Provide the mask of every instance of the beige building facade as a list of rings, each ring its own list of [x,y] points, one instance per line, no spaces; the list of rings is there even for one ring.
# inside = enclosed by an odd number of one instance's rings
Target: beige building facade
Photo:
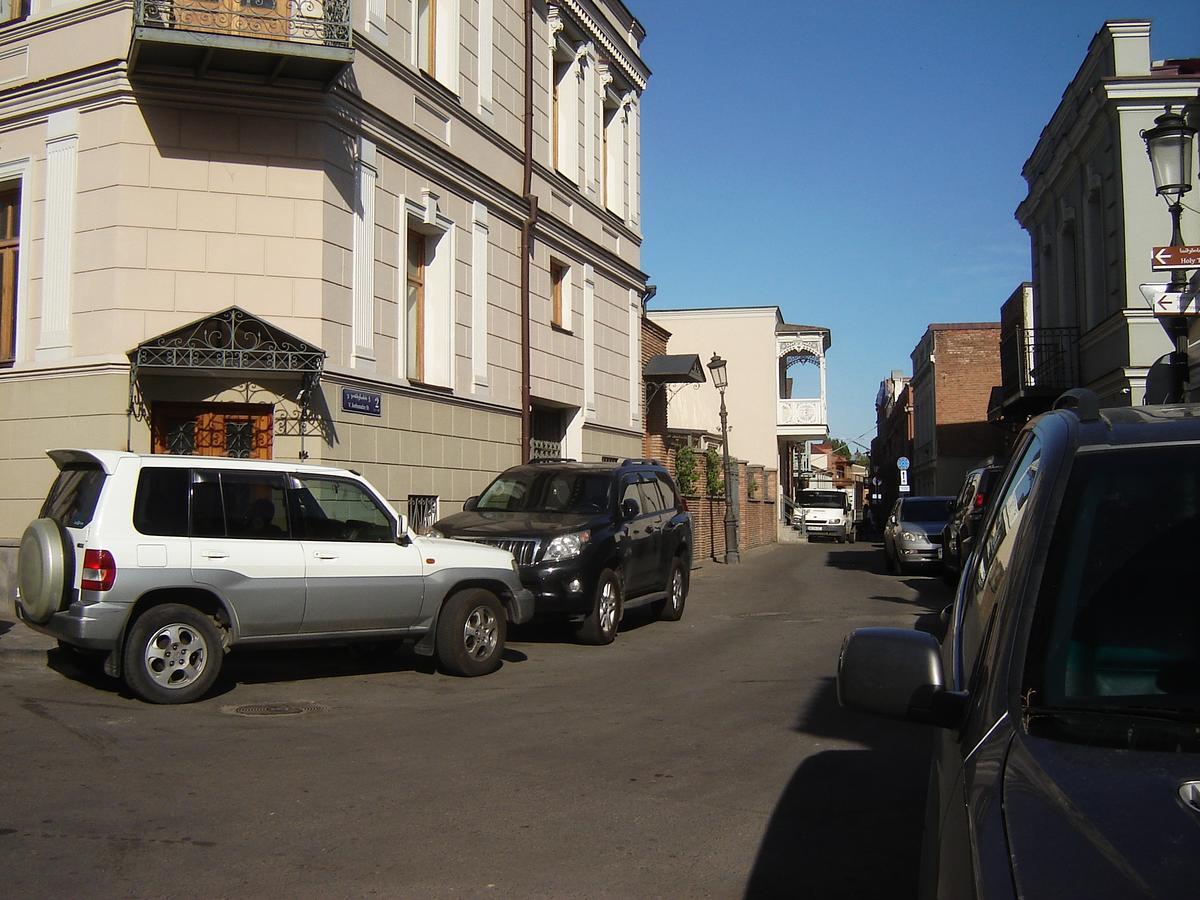
[[[1051,399],[1066,387],[1081,386],[1095,390],[1104,405],[1142,404],[1150,368],[1172,345],[1139,286],[1169,281],[1169,273],[1152,271],[1152,248],[1170,243],[1171,219],[1156,191],[1142,134],[1168,106],[1200,125],[1200,65],[1197,60],[1152,61],[1149,20],[1107,21],[1094,37],[1084,60],[1022,169],[1029,193],[1016,210],[1016,217],[1031,239],[1032,286],[1028,296],[1006,304],[1004,344],[1006,376],[1004,403],[1025,418],[1048,407],[1042,396],[1037,405],[1015,402],[1040,392]],[[1200,238],[1197,215],[1185,208],[1182,225],[1185,238]],[[1198,364],[1193,350],[1191,362],[1193,374]]]
[[[788,495],[808,441],[823,440],[828,436],[826,393],[826,353],[832,343],[829,330],[819,326],[786,324],[777,306],[759,307],[665,310],[651,311],[648,318],[670,331],[672,352],[698,354],[706,364],[714,353],[727,360],[728,386],[725,393],[729,431],[728,442],[731,456],[756,464],[778,469],[781,494]],[[670,429],[720,434],[720,394],[711,382],[684,387],[670,399],[667,416]],[[814,371],[802,389],[793,377],[803,367]]]
[[[517,0],[369,0],[249,7],[232,0],[59,3],[33,0],[25,15],[0,27],[0,206],[6,213],[0,263],[5,282],[0,334],[0,538],[10,549],[36,511],[54,471],[43,450],[70,445],[294,459],[350,465],[361,471],[419,525],[455,510],[500,471],[533,453],[597,459],[640,455],[642,425],[639,329],[647,278],[640,268],[640,99],[650,73],[639,54],[643,28],[619,0],[531,3],[532,115],[526,129],[525,4]],[[528,279],[522,272],[522,231],[529,229]]]

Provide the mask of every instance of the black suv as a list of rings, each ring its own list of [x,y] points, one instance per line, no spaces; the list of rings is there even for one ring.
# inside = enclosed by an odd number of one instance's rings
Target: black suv
[[[536,461],[503,471],[479,496],[467,499],[463,512],[440,519],[432,530],[437,536],[488,543],[511,551],[518,562],[521,580],[535,595],[535,613],[540,616],[563,616],[575,624],[580,641],[605,645],[613,640],[625,609],[652,605],[661,619],[676,621],[682,618],[693,549],[691,517],[668,471],[655,460],[629,459],[616,463],[584,463],[558,459]]]
[[[1200,609],[1194,587],[1196,546],[1200,540],[1200,406],[1156,406],[1100,410],[1095,395],[1076,389],[1058,400],[1058,408],[1033,420],[1019,437],[964,568],[943,641],[919,630],[860,628],[846,639],[839,664],[838,691],[843,705],[937,726],[928,796],[922,896],[987,898],[1042,897],[1196,897],[1195,862],[1200,856]]]
[[[993,486],[1003,470],[1003,466],[992,464],[972,469],[965,476],[963,485],[951,511],[950,518],[943,531],[943,544],[942,559],[948,582],[956,580],[965,559],[969,556],[992,493]]]

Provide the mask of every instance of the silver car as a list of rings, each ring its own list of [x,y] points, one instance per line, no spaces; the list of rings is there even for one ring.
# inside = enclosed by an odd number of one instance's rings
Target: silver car
[[[947,496],[919,496],[898,498],[884,528],[884,547],[886,567],[889,572],[906,572],[918,565],[940,564],[942,556],[942,534],[950,514],[954,498]]]

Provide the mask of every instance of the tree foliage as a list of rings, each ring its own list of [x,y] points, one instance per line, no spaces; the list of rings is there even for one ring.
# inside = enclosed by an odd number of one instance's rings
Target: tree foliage
[[[715,448],[709,447],[705,455],[706,494],[711,497],[720,497],[724,495],[725,486],[724,481],[724,474],[722,470],[722,460]]]
[[[690,495],[695,492],[697,472],[697,456],[695,450],[685,445],[676,451],[675,462],[675,476],[680,493]]]

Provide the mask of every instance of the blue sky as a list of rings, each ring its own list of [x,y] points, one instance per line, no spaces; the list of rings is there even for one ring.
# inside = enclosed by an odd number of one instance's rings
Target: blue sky
[[[1153,59],[1200,56],[1199,0],[1068,2],[1057,0],[826,2],[771,0],[738,4],[708,0],[625,0],[649,33],[641,50],[654,73],[642,102],[643,268],[658,287],[651,309],[778,304],[786,321],[830,327],[833,344],[827,360],[830,432],[867,443],[874,432],[874,398],[880,382],[893,368],[910,372],[909,354],[930,322],[998,321],[1000,305],[1029,273],[1029,243],[1013,212],[1026,193],[1020,169],[1084,57],[1088,44],[1106,19],[1149,18]],[[705,360],[715,349],[672,346],[672,352],[698,352]]]

